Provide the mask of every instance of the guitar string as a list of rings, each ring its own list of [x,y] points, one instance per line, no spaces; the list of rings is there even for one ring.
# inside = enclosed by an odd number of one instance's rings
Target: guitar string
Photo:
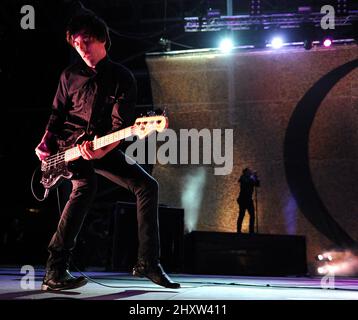
[[[57,155],[60,155],[65,152],[66,151],[64,151],[48,157],[47,160],[49,160],[53,159],[57,157]],[[162,123],[160,122],[163,120],[159,120],[160,121],[158,122],[158,120],[152,120],[148,119],[146,122],[151,122],[151,124],[152,128],[154,123]],[[133,125],[133,126],[123,129],[123,131],[129,130],[130,129],[131,131],[131,133],[135,126],[139,127],[138,126],[140,125]],[[98,138],[98,140],[103,138],[105,137],[100,137],[102,138]],[[115,132],[116,133],[111,133],[113,134],[117,133]]]
[[[64,162],[65,156],[66,151],[69,151],[67,150],[60,152],[45,159],[45,164],[46,168],[48,165],[49,167],[57,165],[59,163]],[[100,138],[98,138],[97,141],[101,139],[104,137]],[[121,141],[123,138],[120,137]],[[103,140],[105,141],[106,141],[106,139]]]
[[[44,165],[46,169],[51,168],[52,166],[54,167],[59,164],[63,162],[65,162],[65,155],[66,151],[62,151],[64,152],[57,153],[56,155],[51,156],[45,160],[45,165]],[[121,140],[123,139],[122,137]]]
[[[55,166],[60,163],[63,162],[65,162],[66,155],[65,154],[67,150],[58,153],[45,159],[45,167],[48,168],[48,167],[51,168],[51,166]],[[125,134],[123,134],[123,136],[118,138],[121,140],[125,137]],[[101,139],[104,141],[102,142],[106,142],[106,139]],[[99,142],[100,146],[102,143],[100,140]],[[96,140],[98,141],[100,139],[102,138],[100,138]],[[108,137],[107,140],[108,142]]]

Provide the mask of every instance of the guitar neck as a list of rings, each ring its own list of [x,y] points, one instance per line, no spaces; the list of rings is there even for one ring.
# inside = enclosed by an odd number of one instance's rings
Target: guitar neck
[[[133,135],[133,132],[132,127],[127,127],[127,128],[114,132],[96,139],[92,141],[93,143],[93,150],[96,150],[104,147],[109,145],[127,138]],[[81,154],[77,146],[69,149],[65,151],[65,161],[68,162],[76,159],[80,157],[82,155]]]

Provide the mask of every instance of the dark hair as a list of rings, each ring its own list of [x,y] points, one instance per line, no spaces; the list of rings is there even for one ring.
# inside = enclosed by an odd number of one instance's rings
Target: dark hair
[[[109,30],[107,25],[102,19],[95,15],[90,13],[84,13],[86,14],[81,14],[73,17],[69,22],[66,28],[66,39],[69,44],[73,46],[72,36],[78,32],[83,31],[87,33],[101,42],[106,42],[105,47],[108,52],[111,45],[111,41],[109,35]]]

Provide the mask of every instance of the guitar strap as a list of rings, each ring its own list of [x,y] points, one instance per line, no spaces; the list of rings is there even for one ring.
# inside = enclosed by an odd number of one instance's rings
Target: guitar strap
[[[86,129],[86,133],[87,135],[91,135],[91,133],[90,128],[92,123],[93,117],[96,111],[96,96],[92,102],[93,104],[93,105],[89,121],[88,121]],[[91,77],[86,83],[85,85],[89,87],[92,94],[96,92],[96,95],[98,94],[97,89],[98,91],[98,87],[96,84],[94,80],[95,77]]]
[[[114,98],[114,103],[119,103],[121,99],[122,101],[124,98],[123,93],[119,98],[119,84],[117,81],[116,88]]]

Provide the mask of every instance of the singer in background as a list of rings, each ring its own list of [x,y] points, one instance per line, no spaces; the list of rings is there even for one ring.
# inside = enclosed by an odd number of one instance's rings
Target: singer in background
[[[257,173],[250,170],[250,168],[245,168],[242,173],[238,181],[240,184],[240,191],[239,196],[237,200],[239,207],[239,215],[237,221],[237,232],[241,234],[242,223],[245,216],[246,210],[248,211],[250,217],[249,224],[249,233],[255,233],[255,210],[253,201],[252,197],[255,187],[260,187],[260,182],[258,178]]]

